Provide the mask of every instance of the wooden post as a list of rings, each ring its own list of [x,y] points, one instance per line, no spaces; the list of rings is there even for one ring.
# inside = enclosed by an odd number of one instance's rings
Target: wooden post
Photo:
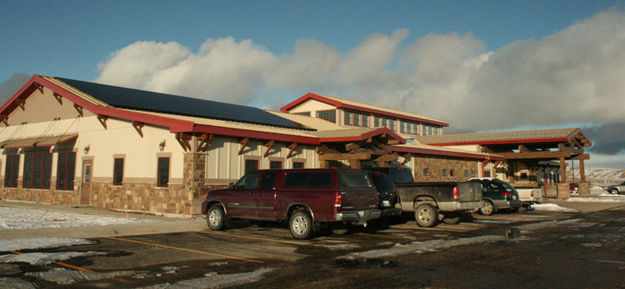
[[[566,167],[566,163],[565,158],[560,158],[560,183],[566,183],[566,170],[565,172]]]
[[[350,162],[350,167],[353,169],[359,169],[361,168],[360,164],[360,160],[352,160],[348,161]]]
[[[579,160],[580,178],[580,183],[586,183],[585,174],[584,158]]]

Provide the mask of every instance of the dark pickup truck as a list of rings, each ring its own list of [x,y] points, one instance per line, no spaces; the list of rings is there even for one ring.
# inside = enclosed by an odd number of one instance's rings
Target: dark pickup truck
[[[345,223],[359,225],[366,225],[369,220],[381,217],[381,212],[378,208],[378,194],[367,171],[344,169],[294,169],[292,170],[262,170],[249,172],[235,184],[231,184],[228,189],[216,190],[207,193],[206,198],[202,205],[202,213],[206,215],[207,225],[212,230],[221,230],[227,227],[230,218],[235,218],[266,221],[287,221],[293,238],[304,239],[312,237],[321,224]]]
[[[480,184],[476,182],[430,182],[415,183],[410,169],[402,167],[395,167],[391,168],[375,168],[371,170],[382,172],[388,175],[395,184],[399,193],[400,205],[403,212],[414,212],[416,221],[419,226],[426,227],[431,227],[436,226],[441,218],[443,222],[450,224],[457,224],[465,213],[477,211],[483,206],[482,191]]]

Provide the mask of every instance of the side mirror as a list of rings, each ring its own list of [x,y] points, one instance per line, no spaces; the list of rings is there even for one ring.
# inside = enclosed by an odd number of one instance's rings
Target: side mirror
[[[235,187],[234,182],[233,184],[232,182],[228,184],[228,188],[230,189],[234,189]]]

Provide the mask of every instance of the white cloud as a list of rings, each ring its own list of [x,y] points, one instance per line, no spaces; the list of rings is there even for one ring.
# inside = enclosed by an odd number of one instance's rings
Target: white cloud
[[[177,43],[137,42],[121,49],[100,65],[99,82],[236,103],[249,104],[260,99],[275,107],[310,91],[386,106],[436,118],[450,123],[455,130],[487,130],[528,126],[566,126],[571,123],[625,123],[623,107],[625,64],[625,14],[613,11],[598,14],[541,39],[520,40],[495,51],[487,51],[485,44],[470,33],[429,34],[405,44],[409,31],[400,28],[390,35],[373,34],[345,54],[332,47],[311,39],[297,41],[292,52],[277,56],[251,40],[236,41],[232,38],[207,39],[196,53]]]

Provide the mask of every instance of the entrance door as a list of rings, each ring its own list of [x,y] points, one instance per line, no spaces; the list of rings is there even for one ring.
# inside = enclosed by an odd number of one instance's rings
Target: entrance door
[[[92,170],[93,160],[83,160],[82,165],[82,173],[81,196],[81,205],[90,205],[91,194],[91,190]]]

